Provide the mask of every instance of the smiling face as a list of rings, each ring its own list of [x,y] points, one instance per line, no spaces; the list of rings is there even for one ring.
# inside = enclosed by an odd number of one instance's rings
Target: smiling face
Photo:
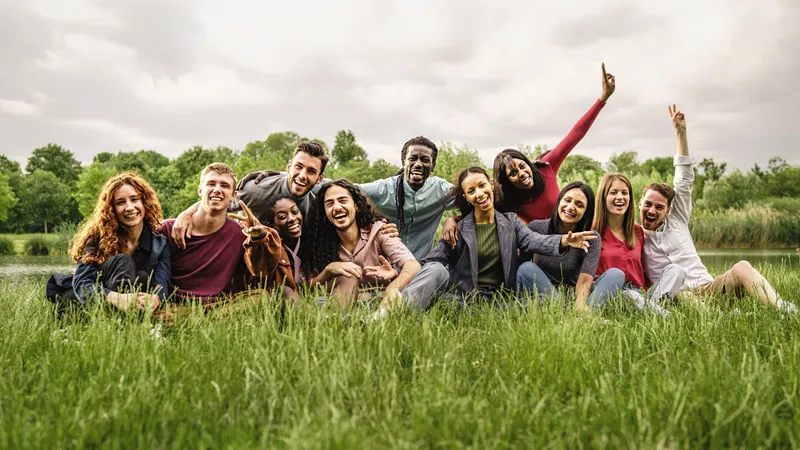
[[[484,175],[480,173],[470,173],[461,181],[461,187],[464,193],[464,197],[471,206],[477,211],[490,212],[494,207],[494,184]]]
[[[317,184],[323,179],[322,166],[322,162],[319,158],[312,156],[307,153],[301,151],[296,153],[292,159],[288,164],[286,170],[288,174],[287,181],[290,192],[297,197],[301,197],[305,195]]]
[[[618,179],[612,182],[605,199],[605,205],[609,215],[614,216],[624,216],[630,205],[630,191],[627,186],[626,183]]]
[[[208,170],[202,177],[198,192],[201,198],[201,206],[212,212],[227,212],[227,206],[233,197],[235,180],[230,174],[221,174],[212,170]]]
[[[434,152],[431,148],[421,145],[413,145],[408,148],[406,156],[403,162],[404,173],[404,177],[406,181],[412,189],[417,190],[422,187],[429,177],[435,166],[435,162],[433,156]]]
[[[278,232],[282,239],[289,240],[295,240],[301,237],[302,233],[303,216],[294,200],[288,198],[284,198],[277,201],[273,207],[273,225]]]
[[[144,206],[142,200],[142,196],[136,191],[134,187],[128,184],[123,184],[114,192],[113,199],[113,206],[115,215],[119,223],[123,226],[129,228],[133,228],[139,225],[144,218]]]
[[[355,203],[349,191],[341,186],[334,185],[327,189],[324,198],[324,206],[327,219],[332,224],[339,230],[344,231],[353,226],[357,226],[356,221],[356,208]]]
[[[648,189],[645,193],[640,203],[640,217],[643,228],[650,231],[655,230],[661,226],[670,210],[668,203],[668,199],[660,193],[652,189]]]
[[[512,158],[510,164],[507,165],[506,171],[506,175],[512,186],[518,189],[525,190],[531,189],[534,185],[533,173],[531,168],[523,159]]]
[[[588,204],[588,199],[582,190],[577,187],[566,192],[562,198],[558,206],[558,213],[560,218],[564,225],[568,226],[573,226],[579,222],[584,217]]]

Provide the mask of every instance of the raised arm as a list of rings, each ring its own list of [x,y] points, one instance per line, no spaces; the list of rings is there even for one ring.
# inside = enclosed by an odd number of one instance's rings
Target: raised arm
[[[560,166],[569,154],[585,136],[610,97],[615,91],[615,77],[611,74],[606,72],[604,63],[601,64],[602,78],[602,94],[590,109],[573,127],[565,138],[550,152],[541,158],[541,160],[549,163],[553,171],[558,172]]]
[[[675,172],[673,182],[675,194],[671,208],[670,215],[688,224],[692,210],[692,189],[694,180],[693,159],[689,156],[686,119],[684,114],[673,105],[668,107],[668,111],[673,125],[676,131],[676,141],[677,143],[676,154],[674,158]]]

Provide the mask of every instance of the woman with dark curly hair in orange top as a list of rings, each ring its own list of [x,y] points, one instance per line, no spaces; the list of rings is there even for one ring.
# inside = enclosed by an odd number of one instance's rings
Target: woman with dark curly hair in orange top
[[[152,187],[143,179],[134,173],[123,173],[111,178],[104,186],[93,213],[82,226],[74,239],[70,254],[78,264],[74,275],[55,274],[47,284],[48,297],[52,299],[57,295],[66,300],[76,300],[82,304],[91,303],[93,299],[100,298],[120,309],[127,309],[135,305],[139,309],[156,309],[162,303],[168,292],[171,262],[167,236],[157,233],[162,219],[161,206]]]

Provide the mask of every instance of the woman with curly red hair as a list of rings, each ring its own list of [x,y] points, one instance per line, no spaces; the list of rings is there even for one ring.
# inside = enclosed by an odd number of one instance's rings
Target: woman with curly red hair
[[[52,298],[58,295],[67,300],[74,299],[85,305],[98,297],[120,309],[127,309],[134,305],[138,308],[155,310],[167,296],[171,265],[170,253],[167,236],[157,233],[162,219],[161,206],[152,187],[143,179],[134,173],[123,173],[111,178],[103,188],[93,213],[82,226],[74,239],[70,253],[77,265],[74,275],[54,275],[48,283],[48,297]]]

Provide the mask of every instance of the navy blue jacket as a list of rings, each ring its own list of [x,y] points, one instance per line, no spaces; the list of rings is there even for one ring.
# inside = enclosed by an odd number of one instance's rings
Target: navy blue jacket
[[[168,242],[169,236],[153,233],[150,226],[146,224],[140,237],[138,245],[132,256],[136,264],[137,272],[147,272],[151,277],[150,286],[159,286],[158,298],[163,302],[167,296],[171,272],[171,257]],[[72,285],[76,296],[81,303],[87,303],[94,294],[107,294],[111,291],[98,283],[98,272],[100,268],[100,264],[84,264],[79,260],[74,276],[72,278]]]

